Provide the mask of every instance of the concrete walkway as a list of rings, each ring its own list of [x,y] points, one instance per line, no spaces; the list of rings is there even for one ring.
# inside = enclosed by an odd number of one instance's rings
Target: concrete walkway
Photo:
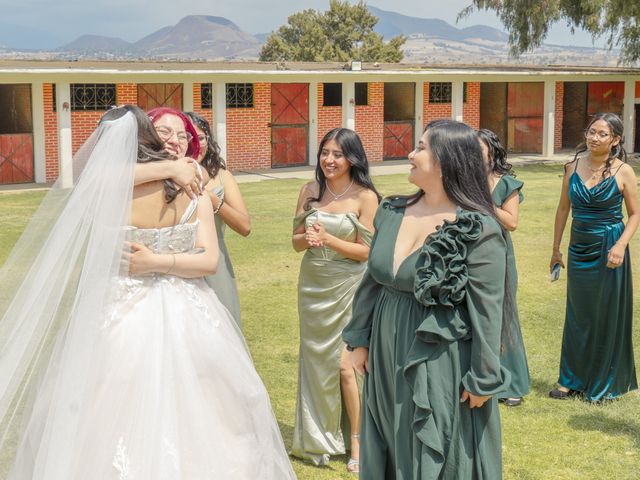
[[[249,171],[234,171],[234,175],[238,183],[249,183],[270,180],[291,178],[309,180],[314,179],[315,166],[303,166],[299,167],[288,167]],[[544,157],[540,155],[533,155],[511,156],[507,159],[515,166],[531,164],[548,164],[565,163],[573,159],[573,152],[564,152],[550,157]],[[395,160],[372,163],[370,168],[372,176],[398,174],[408,174],[408,160]],[[0,185],[0,193],[12,193],[24,191],[34,191],[45,190],[51,187],[51,184],[27,183],[29,184]]]

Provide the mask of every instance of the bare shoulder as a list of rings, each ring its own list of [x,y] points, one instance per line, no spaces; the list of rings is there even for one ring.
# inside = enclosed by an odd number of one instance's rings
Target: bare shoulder
[[[576,157],[575,159],[569,162],[564,164],[564,169],[565,175],[569,175],[575,172],[576,169],[579,161],[583,159],[583,157]]]
[[[632,166],[627,163],[618,160],[612,166],[612,170],[615,171],[617,170],[622,175],[635,178],[636,176],[635,172]]]
[[[358,191],[358,196],[359,200],[363,203],[373,203],[378,204],[378,198],[375,192],[368,188],[361,188],[359,192]]]
[[[319,192],[319,187],[318,182],[314,181],[311,181],[302,186],[301,191],[300,190],[301,195],[312,196],[317,196]]]

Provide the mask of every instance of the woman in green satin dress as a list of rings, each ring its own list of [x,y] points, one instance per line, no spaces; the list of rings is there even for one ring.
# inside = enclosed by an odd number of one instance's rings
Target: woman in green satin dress
[[[298,305],[300,324],[300,347],[298,387],[292,455],[308,460],[317,465],[326,465],[331,455],[342,454],[349,448],[352,454],[346,469],[354,473],[358,472],[360,415],[360,396],[355,374],[341,339],[342,330],[350,320],[353,295],[364,273],[373,231],[372,220],[380,198],[370,178],[366,155],[358,135],[351,130],[340,128],[329,131],[320,143],[316,171],[316,180],[303,186],[300,193],[293,226],[292,244],[295,250],[305,252],[300,269],[298,288]]]
[[[567,298],[558,387],[548,393],[552,399],[564,399],[580,394],[585,400],[597,402],[616,398],[637,387],[632,341],[632,279],[628,245],[640,222],[637,194],[637,181],[634,171],[626,162],[626,153],[623,147],[623,123],[617,115],[610,113],[594,115],[585,133],[585,142],[579,148],[573,161],[566,165],[561,194],[555,220],[553,246],[550,268],[557,264],[564,268],[560,244],[570,209],[573,217],[568,253]],[[628,222],[623,224],[622,204],[624,200]]]
[[[192,112],[185,113],[192,122],[195,129],[200,146],[200,153],[197,160],[204,168],[208,174],[209,180],[204,189],[212,203],[220,253],[220,257],[216,274],[205,277],[205,281],[216,293],[221,302],[231,313],[240,329],[242,328],[239,298],[234,270],[224,240],[226,225],[237,233],[245,237],[249,235],[251,230],[250,217],[238,185],[233,176],[226,168],[224,161],[220,156],[220,148],[211,133],[209,123],[201,116]]]
[[[509,374],[500,364],[500,341],[504,316],[513,305],[509,303],[505,238],[495,213],[477,134],[468,125],[450,120],[438,120],[428,125],[417,147],[409,156],[410,170],[409,181],[421,189],[415,195],[385,198],[377,211],[374,222],[376,233],[368,260],[368,269],[354,299],[353,318],[343,333],[357,371],[365,372],[361,437],[361,480],[453,480],[498,480],[502,475],[500,419],[496,396],[509,384]]]
[[[524,183],[516,179],[512,171],[512,165],[507,162],[507,154],[495,132],[481,128],[478,132],[484,160],[488,170],[489,183],[493,201],[496,207],[496,214],[504,230],[507,247],[507,266],[509,270],[510,290],[515,296],[517,289],[517,273],[514,250],[510,233],[516,230],[518,223],[519,205],[523,200],[522,187]],[[517,406],[521,404],[523,398],[529,391],[530,378],[527,359],[518,314],[517,307],[511,317],[503,320],[510,322],[507,338],[503,338],[500,358],[502,364],[511,374],[511,382],[509,388],[498,396],[499,400],[507,406]]]

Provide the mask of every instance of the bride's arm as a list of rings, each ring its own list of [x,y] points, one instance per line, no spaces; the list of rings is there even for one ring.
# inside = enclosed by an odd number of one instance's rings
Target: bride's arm
[[[173,254],[156,254],[141,244],[131,243],[133,253],[128,255],[130,266],[130,274],[136,276],[154,273],[167,274],[185,278],[196,278],[215,273],[219,257],[219,251],[217,237],[215,229],[214,218],[211,202],[203,196],[198,204],[197,217],[200,221],[196,238],[196,247],[205,249],[200,253],[194,254],[185,253]]]
[[[183,188],[191,197],[195,194],[200,194],[202,190],[200,181],[197,177],[196,169],[194,166],[194,160],[188,157],[185,157],[174,160],[165,160],[143,163],[138,163],[135,165],[134,180],[134,185],[138,185],[159,180],[170,179],[179,186]]]

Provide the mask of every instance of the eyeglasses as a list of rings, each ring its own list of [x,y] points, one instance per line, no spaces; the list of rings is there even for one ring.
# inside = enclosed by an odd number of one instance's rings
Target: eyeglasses
[[[607,139],[610,135],[610,133],[603,131],[597,131],[593,129],[590,129],[585,132],[585,137],[588,138],[593,138],[597,137],[599,140],[603,140]]]
[[[167,127],[161,126],[155,128],[156,132],[163,142],[167,142],[175,135],[179,143],[184,144],[188,144],[193,138],[191,134],[187,132],[177,132]]]
[[[202,135],[198,135],[197,138],[200,144],[206,144],[208,140],[208,139],[207,135],[203,134]]]

